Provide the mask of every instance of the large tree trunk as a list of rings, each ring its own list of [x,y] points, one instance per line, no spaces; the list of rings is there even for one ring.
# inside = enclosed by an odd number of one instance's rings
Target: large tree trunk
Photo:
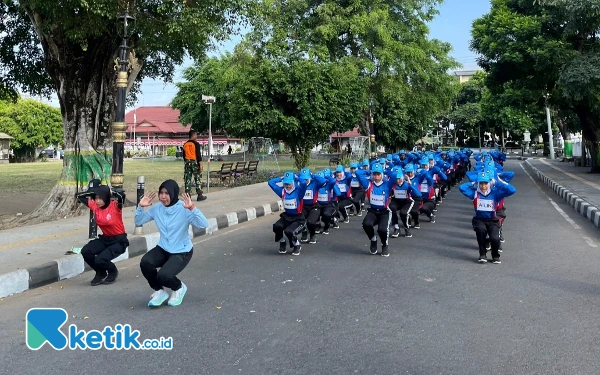
[[[586,106],[576,106],[576,113],[580,120],[582,130],[582,134],[585,142],[582,142],[582,156],[585,161],[586,155],[586,142],[589,147],[591,163],[591,168],[590,173],[600,173],[600,167],[598,163],[598,154],[599,150],[598,143],[600,139],[600,125],[598,122],[598,117]]]
[[[83,210],[82,205],[78,205],[75,196],[79,192],[94,178],[100,178],[104,183],[108,183],[111,171],[112,155],[112,124],[115,114],[116,80],[115,59],[119,40],[104,36],[88,41],[85,47],[68,39],[56,28],[44,29],[39,15],[33,9],[27,9],[45,53],[45,68],[54,82],[63,119],[64,145],[63,171],[60,179],[44,201],[33,212],[10,224],[12,226],[35,223],[76,214]]]

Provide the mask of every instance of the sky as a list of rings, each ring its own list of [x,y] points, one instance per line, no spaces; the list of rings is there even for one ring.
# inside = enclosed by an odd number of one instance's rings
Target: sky
[[[471,24],[474,20],[489,12],[490,8],[490,0],[446,0],[439,8],[439,14],[430,24],[430,37],[450,43],[454,47],[450,55],[463,65],[463,70],[471,70],[477,68],[476,55],[469,48]],[[145,79],[141,86],[142,94],[138,96],[138,101],[134,107],[145,106],[167,106],[178,91],[174,84],[166,84],[159,80]],[[223,43],[217,51],[213,53],[217,55],[227,51],[232,51],[239,38]],[[193,64],[192,60],[187,59],[182,65],[177,67],[174,82],[182,81],[181,75],[184,69]],[[56,97],[51,100],[51,105],[58,106]]]

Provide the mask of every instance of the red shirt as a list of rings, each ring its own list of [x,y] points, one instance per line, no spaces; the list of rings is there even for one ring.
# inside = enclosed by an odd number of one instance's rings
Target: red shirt
[[[122,216],[122,210],[118,208],[117,202],[113,200],[110,202],[109,206],[104,209],[100,209],[97,205],[94,200],[90,199],[88,202],[88,206],[95,214],[97,224],[100,228],[104,236],[116,236],[126,233],[124,227]]]

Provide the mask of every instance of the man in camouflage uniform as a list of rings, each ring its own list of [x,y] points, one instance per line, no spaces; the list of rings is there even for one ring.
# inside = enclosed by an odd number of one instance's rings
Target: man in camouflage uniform
[[[189,130],[189,139],[183,146],[184,170],[184,184],[186,193],[191,194],[192,178],[194,179],[195,187],[197,195],[197,201],[202,201],[208,198],[203,195],[203,191],[201,189],[202,158],[200,148],[200,144],[196,141],[197,137],[197,132],[194,130]]]

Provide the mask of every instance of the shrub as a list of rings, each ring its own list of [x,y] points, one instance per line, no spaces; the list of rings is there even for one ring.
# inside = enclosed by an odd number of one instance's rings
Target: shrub
[[[167,156],[176,156],[176,147],[168,147],[167,150]]]

